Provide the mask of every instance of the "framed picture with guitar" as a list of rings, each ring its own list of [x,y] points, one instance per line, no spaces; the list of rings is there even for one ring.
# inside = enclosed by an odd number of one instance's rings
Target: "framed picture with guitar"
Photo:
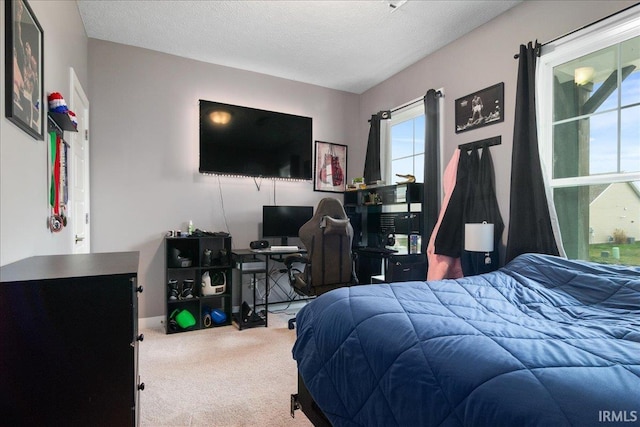
[[[315,141],[315,159],[314,182],[314,191],[335,192],[344,192],[346,188],[347,162],[347,146],[345,145],[319,141]]]

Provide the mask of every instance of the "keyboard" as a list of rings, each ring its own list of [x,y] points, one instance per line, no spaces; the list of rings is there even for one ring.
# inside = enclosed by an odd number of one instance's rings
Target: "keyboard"
[[[273,252],[292,252],[299,251],[299,250],[298,246],[270,246],[271,247],[269,249]]]

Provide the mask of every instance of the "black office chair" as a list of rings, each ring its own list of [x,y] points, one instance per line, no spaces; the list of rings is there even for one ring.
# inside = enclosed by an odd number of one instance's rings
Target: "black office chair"
[[[298,254],[287,257],[284,261],[288,273],[290,284],[295,292],[302,296],[317,296],[336,288],[358,284],[351,249],[353,237],[353,229],[341,203],[335,198],[324,198],[319,203],[312,218],[299,229],[299,237],[307,252],[306,255]],[[294,328],[295,318],[289,320],[289,330]],[[295,263],[302,263],[305,267],[301,270],[294,267]]]

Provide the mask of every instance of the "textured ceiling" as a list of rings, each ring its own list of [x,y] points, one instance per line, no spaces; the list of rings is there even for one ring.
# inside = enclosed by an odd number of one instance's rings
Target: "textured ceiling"
[[[359,94],[516,5],[522,1],[473,1],[390,0],[345,0],[341,1],[309,0],[163,1],[77,0],[88,37],[145,48],[202,61],[256,72]]]

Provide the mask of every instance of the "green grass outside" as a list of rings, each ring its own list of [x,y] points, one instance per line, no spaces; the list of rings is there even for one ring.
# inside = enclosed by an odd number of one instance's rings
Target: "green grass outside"
[[[640,242],[636,242],[632,244],[616,244],[612,243],[600,244],[593,244],[589,246],[589,253],[590,261],[607,264],[634,265],[640,265]],[[620,259],[613,258],[613,247],[619,247]],[[608,257],[603,255],[604,251],[608,253]]]

